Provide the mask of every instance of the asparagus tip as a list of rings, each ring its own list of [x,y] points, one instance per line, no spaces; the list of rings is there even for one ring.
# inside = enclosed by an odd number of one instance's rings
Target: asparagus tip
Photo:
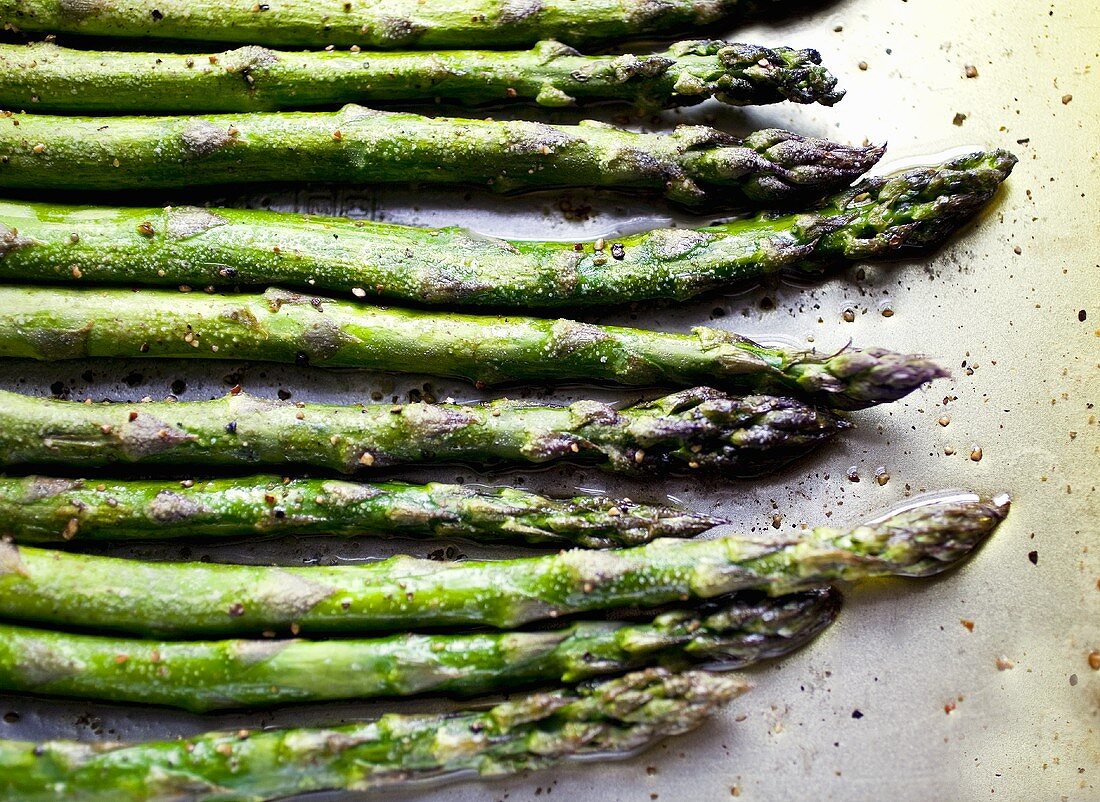
[[[837,230],[822,232],[826,238],[837,238],[838,250],[848,259],[880,258],[904,249],[929,249],[939,245],[983,208],[1010,174],[1018,159],[1008,151],[996,149],[966,154],[936,166],[918,168],[891,175],[866,179],[856,184],[840,204],[849,220],[834,220],[828,224]]]
[[[743,103],[738,94],[739,84],[750,80],[760,93],[765,86],[772,91],[773,98],[755,98],[756,103],[785,100],[801,104],[817,103],[830,107],[844,97],[845,91],[836,89],[837,79],[823,65],[820,53],[814,49],[767,48],[741,43],[722,43],[717,52],[718,59],[731,71],[726,77],[725,91],[716,92],[716,99],[738,105]],[[745,70],[745,63],[752,64]]]
[[[931,499],[918,500],[899,510],[870,522],[856,531],[872,530],[884,545],[882,558],[894,564],[894,573],[901,576],[922,577],[940,573],[970,554],[1007,517],[1011,502],[1007,494],[984,497],[974,493],[965,492],[944,495]]]
[[[854,146],[819,138],[802,136],[782,129],[762,129],[749,134],[741,143],[742,148],[718,149],[708,157],[708,168],[729,181],[746,173],[744,147],[756,153],[755,174],[742,188],[747,196],[757,201],[782,206],[795,206],[817,197],[824,191],[839,191],[868,171],[881,159],[885,151],[885,145]]]
[[[798,384],[803,390],[828,395],[830,406],[848,410],[860,409],[897,400],[909,394],[927,382],[950,375],[948,371],[921,355],[904,354],[881,348],[846,348],[823,361],[806,361],[793,366]]]
[[[785,596],[762,601],[758,604],[747,604],[736,596],[732,603],[713,602],[702,606],[699,617],[700,627],[684,652],[699,661],[710,661],[708,668],[739,668],[758,661],[783,655],[802,647],[811,641],[836,619],[842,603],[841,593],[830,585],[789,594]]]
[[[634,454],[623,455],[631,468],[660,466],[675,470],[718,472],[745,477],[787,464],[827,441],[849,426],[848,422],[829,411],[792,397],[767,395],[731,396],[711,388],[698,387],[635,406],[636,410],[657,409],[663,414],[662,419],[645,423],[645,432],[639,420],[635,430],[653,447],[647,446],[641,460]],[[631,457],[637,464],[629,464]]]

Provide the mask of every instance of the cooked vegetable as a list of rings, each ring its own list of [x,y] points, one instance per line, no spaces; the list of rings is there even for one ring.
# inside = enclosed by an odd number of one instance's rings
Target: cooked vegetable
[[[524,308],[594,306],[658,299],[685,299],[781,271],[814,274],[844,262],[890,257],[941,243],[980,210],[1010,173],[1017,159],[1004,151],[990,151],[887,177],[868,178],[828,199],[812,211],[780,216],[768,214],[699,229],[662,229],[591,243],[508,241],[473,234],[457,228],[427,229],[353,220],[235,209],[79,207],[0,201],[0,278],[19,281],[212,286],[285,284],[312,291],[332,290],[364,297],[433,304]],[[802,144],[788,139],[776,149],[800,152]],[[807,180],[819,173],[810,160],[805,163]]]
[[[0,799],[24,802],[179,802],[260,802],[318,789],[364,791],[423,779],[468,775],[496,776],[552,766],[574,756],[623,757],[666,736],[692,730],[719,707],[749,688],[738,676],[697,671],[678,673],[653,668],[619,678],[526,696],[485,709],[448,714],[385,715],[376,721],[326,728],[209,733],[188,739],[138,744],[96,744],[60,741],[37,743],[0,740]]]
[[[765,347],[731,332],[701,327],[682,334],[519,316],[479,316],[367,306],[353,302],[331,300],[272,289],[263,295],[239,294],[215,296],[159,290],[82,290],[0,285],[0,356],[53,360],[88,357],[240,359],[456,376],[485,385],[510,382],[605,381],[629,385],[688,386],[701,383],[767,392],[800,392],[835,408],[856,409],[898,399],[946,372],[927,359],[880,349],[846,349],[828,356],[779,347]]]
[[[0,533],[21,542],[233,537],[316,534],[353,536],[362,534],[467,538],[477,540],[556,544],[571,543],[591,548],[638,545],[659,537],[690,537],[725,522],[721,519],[672,506],[635,503],[629,500],[590,495],[556,499],[508,487],[491,488],[437,483],[414,485],[397,482],[354,482],[339,480],[256,476],[179,482],[164,480],[73,479],[31,476],[0,478]]]
[[[593,101],[625,101],[642,110],[694,105],[710,97],[738,106],[788,102],[834,104],[844,93],[835,90],[836,80],[823,66],[817,51],[706,40],[680,42],[657,54],[585,56],[556,41],[542,41],[529,51],[350,52],[328,51],[280,52],[252,45],[220,53],[192,54],[104,51],[63,48],[48,42],[20,45],[0,43],[0,106],[44,112],[122,114],[270,111],[357,102],[443,100],[473,105],[519,99],[555,108]]]
[[[832,622],[839,607],[839,594],[823,589],[758,602],[737,599],[691,608],[672,609],[644,622],[581,621],[564,629],[527,632],[460,634],[403,634],[369,640],[248,640],[160,642],[47,631],[0,624],[0,689],[101,700],[167,705],[195,711],[434,693],[469,695],[492,693],[534,684],[570,683],[654,665],[675,668],[718,662],[725,668],[740,667],[799,648]]]
[[[832,582],[890,575],[925,576],[939,573],[967,555],[1008,513],[1008,498],[985,499],[965,494],[913,507],[848,530],[821,528],[768,541],[730,536],[707,540],[660,539],[644,546],[620,550],[572,550],[544,556],[480,562],[446,563],[400,556],[378,562],[336,566],[272,567],[198,563],[149,562],[53,551],[0,541],[0,618],[15,622],[47,622],[51,625],[129,632],[143,636],[192,637],[291,632],[375,632],[470,625],[510,628],[565,615],[637,605],[650,607],[692,599],[709,599],[740,590],[759,589],[775,596]]]
[[[788,462],[832,438],[848,425],[833,414],[789,398],[769,396],[731,397],[708,388],[696,388],[623,409],[588,400],[565,406],[539,406],[502,400],[473,405],[413,403],[403,405],[375,404],[351,406],[278,402],[240,394],[209,401],[85,404],[0,392],[0,465],[51,464],[87,467],[124,463],[186,467],[190,472],[207,466],[308,465],[352,474],[363,468],[462,461],[492,466],[501,463],[540,464],[563,459],[594,464],[606,470],[620,472],[714,471],[736,475],[758,474]]]
[[[676,202],[783,205],[809,200],[849,184],[880,158],[880,147],[852,147],[769,129],[744,141],[706,126],[682,126],[669,133],[640,133],[597,122],[558,126],[529,121],[433,117],[347,105],[337,112],[244,113],[235,115],[78,117],[22,113],[0,118],[0,187],[45,189],[108,190],[193,187],[203,185],[319,181],[359,184],[410,183],[479,184],[506,191],[584,186],[662,192]]]
[[[69,33],[108,37],[153,38],[319,48],[325,46],[434,50],[461,47],[507,48],[529,46],[542,39],[559,39],[570,44],[654,35],[667,36],[755,11],[761,5],[776,5],[775,0],[663,0],[659,3],[636,0],[457,0],[422,3],[412,0],[360,3],[343,0],[290,0],[252,5],[203,2],[199,0],[132,0],[92,5],[63,0],[0,0],[0,23],[26,32]]]

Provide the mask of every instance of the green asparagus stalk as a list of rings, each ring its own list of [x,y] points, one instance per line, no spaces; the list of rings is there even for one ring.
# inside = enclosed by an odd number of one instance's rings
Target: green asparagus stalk
[[[127,745],[52,741],[38,744],[0,739],[0,799],[21,802],[179,802],[260,802],[316,790],[366,791],[425,778],[445,778],[465,775],[498,776],[556,765],[569,758],[626,756],[664,737],[693,729],[724,704],[749,688],[738,676],[697,671],[678,673],[652,668],[619,678],[530,695],[479,710],[451,714],[385,715],[376,721],[330,728],[207,733],[190,739]]]
[[[351,46],[384,49],[512,48],[529,46],[541,39],[557,39],[573,44],[653,36],[665,37],[753,12],[761,6],[779,5],[773,0],[663,0],[660,4],[639,0],[455,0],[420,3],[415,0],[389,0],[385,2],[345,2],[341,0],[289,0],[251,5],[202,2],[198,0],[133,0],[123,3],[76,4],[69,0],[0,0],[0,24],[27,32],[68,33],[108,37],[151,38],[300,47]]]
[[[674,609],[644,622],[583,621],[556,631],[462,634],[404,634],[369,640],[247,640],[162,642],[54,632],[0,624],[0,689],[99,700],[165,705],[200,712],[218,709],[440,693],[469,696],[540,684],[570,683],[653,665],[677,668],[720,661],[724,668],[741,667],[800,648],[832,621],[839,607],[839,594],[828,589],[756,602],[735,599],[697,609]]]
[[[0,392],[0,465],[39,464],[101,466],[123,463],[185,467],[279,465],[311,466],[347,473],[396,465],[464,462],[494,466],[498,464],[540,464],[563,460],[588,463],[613,472],[712,472],[738,476],[757,475],[787,463],[831,439],[849,425],[835,415],[790,398],[770,396],[731,397],[709,388],[696,388],[622,409],[589,400],[566,406],[527,405],[506,400],[470,405],[413,403],[402,405],[376,404],[349,406],[271,401],[241,393],[210,401],[86,404]]]
[[[566,615],[635,605],[650,607],[672,602],[713,598],[740,590],[759,589],[775,596],[832,582],[890,575],[927,576],[945,570],[969,553],[1007,515],[1008,498],[986,499],[964,494],[935,502],[927,502],[849,530],[822,528],[769,541],[732,536],[708,540],[663,539],[625,550],[574,550],[546,556],[482,562],[443,563],[401,556],[378,562],[339,566],[267,567],[202,563],[159,563],[68,553],[0,542],[0,619],[129,632],[145,637],[200,637],[292,632],[353,632],[478,625],[509,628]]]
[[[421,182],[481,184],[502,192],[580,186],[657,191],[680,203],[791,205],[846,186],[881,158],[882,148],[848,146],[769,129],[743,141],[706,126],[682,126],[669,133],[640,133],[595,122],[556,126],[537,122],[425,117],[414,113],[377,111],[349,104],[337,112],[293,112],[164,117],[75,117],[20,113],[0,118],[0,187],[46,189],[109,190],[189,187],[202,185],[308,181],[372,184]]]
[[[38,112],[131,114],[269,111],[358,102],[443,100],[471,105],[518,100],[556,108],[594,101],[626,101],[642,111],[695,104],[712,97],[732,105],[761,105],[785,101],[833,105],[844,93],[835,90],[836,79],[822,66],[818,52],[717,41],[684,41],[652,55],[585,56],[556,41],[543,41],[528,51],[464,51],[380,53],[322,51],[282,52],[251,46],[220,53],[189,54],[76,50],[46,42],[27,45],[0,44],[0,106]]]
[[[786,216],[766,215],[699,229],[662,229],[594,243],[507,241],[475,235],[457,228],[427,229],[350,220],[232,209],[79,207],[0,201],[0,278],[23,281],[214,286],[281,284],[375,298],[431,304],[533,308],[605,305],[657,299],[685,299],[783,270],[811,274],[847,261],[895,256],[909,248],[926,248],[940,243],[986,204],[1011,171],[1017,159],[1003,151],[972,154],[932,168],[911,170],[891,177],[866,179],[808,212]]]
[[[726,522],[722,519],[672,506],[641,504],[629,500],[590,495],[559,500],[508,487],[491,488],[437,483],[414,485],[398,482],[353,482],[329,479],[299,479],[259,476],[181,482],[164,480],[94,480],[32,476],[0,479],[0,533],[21,542],[190,538],[214,538],[285,535],[355,536],[365,534],[434,537],[462,537],[475,540],[577,545],[592,548],[639,545],[659,537],[690,537]]]
[[[368,306],[355,302],[329,300],[273,289],[262,295],[181,294],[175,291],[69,289],[0,285],[0,357],[18,357],[52,361],[85,357],[234,359],[419,373],[465,378],[482,386],[509,382],[602,381],[634,386],[711,384],[724,388],[783,393],[798,392],[834,408],[857,409],[899,399],[946,372],[926,358],[879,349],[845,349],[830,356],[759,344],[730,332],[701,327],[682,334],[519,316],[480,316]]]

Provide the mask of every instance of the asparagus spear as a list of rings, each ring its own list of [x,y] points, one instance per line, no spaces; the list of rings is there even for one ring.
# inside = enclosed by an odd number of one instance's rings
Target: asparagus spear
[[[639,133],[596,122],[556,126],[537,122],[425,117],[414,113],[377,111],[350,104],[335,112],[293,112],[165,117],[75,117],[20,113],[0,118],[0,186],[13,188],[103,190],[192,187],[200,185],[306,181],[370,184],[419,182],[482,184],[499,191],[587,186],[662,192],[680,203],[793,204],[846,186],[881,158],[881,147],[853,147],[769,129],[744,141],[706,126],[682,126],[669,133]]]
[[[0,619],[131,632],[142,636],[199,637],[276,632],[356,632],[467,625],[513,628],[537,620],[633,605],[655,606],[671,602],[712,598],[739,590],[756,589],[775,595],[833,582],[889,575],[926,576],[945,570],[970,552],[1007,515],[1008,498],[985,499],[966,494],[922,504],[849,530],[821,529],[768,541],[731,536],[708,540],[660,540],[632,549],[602,551],[574,550],[552,555],[509,560],[444,564],[402,556],[367,564],[278,568],[201,563],[156,563],[60,552],[0,542]]]
[[[826,356],[778,347],[766,347],[729,332],[699,326],[688,335],[529,317],[478,316],[377,307],[307,296],[276,289],[261,295],[191,295],[161,290],[60,290],[42,287],[0,286],[0,356],[53,360],[89,357],[118,357],[236,359],[358,368],[462,377],[483,385],[511,382],[604,381],[630,385],[689,385],[701,383],[766,392],[800,392],[835,408],[857,409],[900,398],[946,372],[926,358],[879,349],[848,349]]]
[[[867,179],[827,200],[817,210],[785,216],[765,215],[701,229],[663,229],[587,244],[496,240],[454,228],[426,229],[350,220],[232,209],[79,207],[0,201],[0,279],[64,282],[217,286],[285,284],[416,303],[476,306],[547,307],[612,304],[667,298],[681,300],[782,270],[814,273],[844,261],[894,256],[907,248],[935,246],[976,214],[1010,173],[1017,159],[1004,151],[971,154],[932,168],[911,170],[891,177]]]
[[[0,23],[25,32],[70,33],[109,37],[142,37],[301,47],[352,46],[385,49],[444,49],[460,47],[508,48],[528,46],[541,39],[554,38],[573,44],[655,35],[667,36],[756,11],[757,7],[775,5],[775,0],[663,0],[659,3],[636,0],[456,0],[420,3],[415,0],[347,4],[344,0],[290,0],[252,5],[201,2],[197,0],[136,0],[106,4],[75,3],[70,0],[0,0]]]
[[[508,487],[490,488],[435,483],[412,485],[399,482],[362,483],[328,479],[294,479],[264,476],[202,480],[181,485],[178,481],[69,479],[33,476],[0,479],[0,533],[25,543],[70,540],[145,539],[304,534],[347,535],[373,534],[453,537],[538,544],[570,543],[591,548],[638,545],[659,537],[690,537],[725,522],[721,519],[679,508],[590,495],[559,500]]]
[[[349,406],[279,402],[238,394],[211,401],[128,403],[92,405],[0,392],[0,464],[49,464],[97,466],[119,463],[184,466],[191,470],[201,466],[302,465],[350,473],[369,467],[461,461],[492,465],[500,463],[541,464],[565,459],[589,463],[614,472],[712,472],[739,475],[758,475],[807,453],[848,427],[844,420],[790,398],[767,396],[731,397],[708,388],[696,388],[619,410],[603,403],[583,401],[567,406],[524,405],[505,400],[473,405],[412,403],[404,405],[377,404]]]
[[[692,730],[723,704],[749,688],[738,676],[697,671],[678,673],[652,668],[619,678],[525,696],[490,708],[452,714],[386,715],[376,721],[330,728],[209,733],[183,740],[127,745],[54,741],[38,744],[0,739],[0,798],[25,802],[149,802],[187,799],[191,802],[259,802],[315,790],[344,789],[359,792],[421,779],[467,775],[498,776],[555,765],[570,757],[622,756],[648,746],[660,738]]]
[[[674,609],[643,622],[584,621],[556,631],[463,634],[404,634],[369,640],[248,640],[161,642],[44,631],[0,624],[0,689],[92,699],[166,705],[195,711],[434,693],[477,695],[543,683],[575,682],[653,665],[677,668],[720,661],[725,668],[741,667],[800,648],[833,620],[839,607],[839,594],[827,589],[756,602],[735,599],[694,609]]]
[[[250,46],[215,54],[189,54],[74,50],[46,42],[27,45],[0,44],[0,105],[42,112],[132,114],[267,111],[356,102],[447,100],[472,105],[517,99],[555,108],[590,101],[626,101],[643,111],[696,104],[710,97],[738,106],[784,102],[834,104],[843,94],[815,51],[706,40],[678,42],[662,52],[646,55],[585,56],[556,41],[542,41],[529,51],[501,52],[470,50],[434,52],[375,53],[322,51],[282,52]]]

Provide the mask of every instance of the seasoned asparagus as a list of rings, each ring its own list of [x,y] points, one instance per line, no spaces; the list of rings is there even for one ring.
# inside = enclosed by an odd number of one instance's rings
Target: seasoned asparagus
[[[191,471],[207,466],[298,465],[352,473],[364,468],[460,461],[493,466],[501,463],[538,464],[567,459],[618,472],[713,472],[739,476],[757,475],[787,463],[829,440],[848,425],[843,419],[790,398],[769,396],[732,397],[708,388],[696,388],[622,409],[589,400],[566,406],[539,406],[501,400],[473,405],[412,403],[403,405],[375,404],[348,406],[270,401],[242,393],[211,401],[85,404],[0,392],[0,465],[39,464],[98,466],[122,463],[184,467]]]
[[[354,302],[330,300],[273,289],[263,295],[237,294],[214,296],[161,290],[65,289],[0,285],[0,356],[53,360],[89,357],[191,358],[249,360],[420,373],[464,378],[485,385],[511,382],[602,381],[637,386],[688,386],[705,382],[725,389],[804,394],[832,408],[857,409],[898,399],[947,372],[926,358],[879,349],[845,349],[828,356],[762,345],[727,331],[701,327],[682,334],[519,316],[480,316],[368,306]]]
[[[881,158],[882,148],[848,146],[774,130],[762,131],[744,141],[706,126],[682,126],[669,133],[639,133],[596,122],[558,126],[535,122],[425,117],[414,113],[380,111],[349,104],[337,112],[293,112],[164,117],[76,117],[21,113],[0,118],[0,187],[46,189],[108,190],[187,187],[215,184],[310,181],[350,183],[474,183],[506,191],[586,186],[661,192],[680,203],[791,205],[846,186]]]
[[[643,622],[580,621],[564,629],[527,632],[460,634],[404,634],[369,640],[249,640],[164,642],[53,632],[0,624],[0,689],[111,701],[166,705],[196,711],[435,693],[477,695],[537,684],[570,683],[654,665],[676,668],[719,662],[723,668],[741,667],[800,648],[831,622],[839,608],[839,593],[821,589],[763,601],[734,599],[693,608],[670,610]]]
[[[783,270],[811,274],[847,261],[895,256],[907,249],[938,245],[982,208],[1009,174],[1017,159],[1003,150],[960,157],[933,168],[916,169],[885,178],[869,178],[831,198],[813,211],[783,216],[771,214],[700,229],[662,229],[594,243],[507,241],[472,234],[456,228],[427,229],[351,220],[232,209],[79,207],[0,201],[0,278],[25,281],[212,286],[284,284],[304,289],[329,290],[365,297],[430,304],[532,308],[607,305],[657,299],[682,300]]]
[[[491,488],[437,483],[414,485],[397,482],[353,482],[329,479],[298,479],[258,476],[180,482],[165,480],[70,479],[34,476],[0,479],[0,533],[21,542],[81,540],[245,537],[259,535],[321,534],[333,536],[369,534],[435,537],[462,537],[476,540],[578,545],[593,548],[639,545],[659,537],[690,537],[723,523],[723,519],[675,507],[590,495],[559,500],[508,487]]]
[[[635,605],[649,607],[680,601],[712,598],[739,590],[758,589],[775,596],[832,582],[890,575],[927,576],[943,571],[968,554],[1008,513],[1008,498],[985,499],[965,494],[915,506],[849,530],[821,528],[768,541],[731,536],[708,540],[662,539],[626,550],[574,550],[546,556],[482,562],[443,563],[401,556],[378,562],[336,566],[266,567],[201,563],[160,563],[60,552],[0,541],[0,618],[15,622],[47,622],[51,625],[129,632],[146,637],[258,636],[262,632],[374,632],[469,625],[514,628],[530,622],[567,615]]]
[[[667,36],[728,19],[732,15],[748,16],[762,6],[780,5],[774,0],[663,0],[659,3],[640,0],[453,0],[421,3],[409,0],[349,4],[343,0],[291,0],[253,5],[193,0],[133,0],[92,5],[63,0],[0,0],[0,24],[27,32],[68,33],[108,37],[151,38],[319,48],[327,46],[433,50],[466,47],[503,48],[529,46],[542,39],[558,39],[571,44],[652,36]]]
[[[749,688],[737,675],[651,669],[619,678],[530,695],[481,710],[450,714],[384,715],[378,721],[326,728],[209,733],[188,739],[140,744],[94,744],[59,741],[36,743],[0,740],[0,799],[24,802],[179,802],[260,802],[311,791],[343,789],[360,792],[422,779],[469,775],[498,776],[551,766],[575,756],[626,756],[664,737],[692,730],[728,701]]]
[[[625,101],[644,111],[695,104],[712,97],[731,105],[760,105],[786,101],[832,105],[844,94],[835,89],[836,79],[823,67],[817,51],[705,40],[679,42],[656,54],[585,56],[556,41],[542,41],[529,51],[464,50],[433,52],[376,53],[323,51],[281,52],[251,45],[222,53],[190,54],[77,50],[45,42],[28,45],[0,44],[0,106],[41,112],[131,114],[271,111],[356,102],[442,100],[472,105],[517,100],[558,107],[593,101]]]

